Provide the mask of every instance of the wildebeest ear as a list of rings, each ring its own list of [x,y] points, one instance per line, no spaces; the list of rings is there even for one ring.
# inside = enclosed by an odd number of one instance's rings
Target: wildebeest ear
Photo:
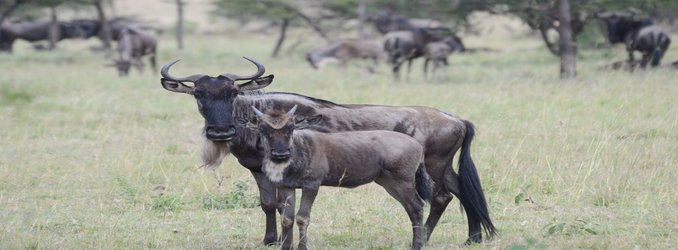
[[[240,91],[244,91],[255,90],[263,88],[271,84],[273,80],[274,76],[273,74],[267,76],[254,79],[249,81],[242,84],[238,84],[236,85],[238,90]]]
[[[194,88],[186,85],[178,81],[168,80],[170,79],[161,78],[161,83],[163,87],[167,90],[174,92],[184,93],[189,94],[193,94]]]

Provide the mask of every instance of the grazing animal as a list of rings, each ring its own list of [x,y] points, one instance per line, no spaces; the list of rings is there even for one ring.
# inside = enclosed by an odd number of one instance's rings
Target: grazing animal
[[[49,32],[51,24],[51,21],[25,21],[23,22],[4,24],[0,27],[0,50],[6,52],[12,52],[13,43],[14,43],[16,39],[22,39],[31,42],[35,42],[45,40],[49,40]],[[65,39],[82,37],[83,33],[77,26],[69,22],[58,21],[58,35],[57,40],[59,41]]]
[[[451,30],[447,28],[417,28],[417,29],[405,31],[395,31],[387,33],[383,39],[384,49],[389,55],[388,60],[393,66],[393,71],[395,79],[399,79],[399,74],[400,68],[404,62],[408,61],[408,74],[409,74],[413,60],[424,55],[424,47],[429,43],[443,40],[449,38],[450,44],[454,40],[459,41],[459,45],[461,40],[453,34]]]
[[[432,42],[425,45],[423,51],[423,57],[425,58],[424,67],[424,76],[427,77],[428,66],[429,62],[433,61],[433,68],[431,74],[435,74],[435,71],[445,66],[448,66],[449,64],[447,59],[451,53],[466,51],[459,38],[455,36],[451,36],[437,42]]]
[[[250,170],[258,185],[262,209],[266,215],[266,232],[263,240],[264,244],[273,244],[277,241],[276,212],[281,200],[285,200],[285,193],[279,193],[274,184],[261,172],[264,156],[259,142],[260,136],[256,131],[242,128],[256,117],[250,106],[254,105],[259,110],[266,111],[270,109],[286,110],[297,104],[296,114],[310,124],[314,124],[333,132],[364,130],[388,130],[403,133],[416,139],[424,148],[426,168],[434,183],[430,214],[425,224],[429,236],[454,195],[459,198],[468,218],[468,242],[478,242],[482,240],[481,229],[490,237],[496,235],[496,230],[490,218],[486,202],[476,168],[471,158],[470,151],[471,142],[474,136],[473,124],[454,115],[433,108],[423,107],[396,107],[372,105],[344,105],[291,93],[261,93],[253,91],[262,89],[272,82],[274,76],[259,78],[264,72],[264,66],[253,61],[258,66],[258,73],[248,77],[235,77],[223,74],[217,77],[212,77],[200,74],[180,78],[171,76],[168,69],[177,61],[164,65],[161,71],[163,87],[170,91],[189,94],[195,97],[198,103],[198,108],[205,121],[205,133],[206,141],[203,151],[203,160],[206,166],[217,167],[228,154],[233,154],[241,165]],[[451,166],[455,153],[461,149],[459,164],[458,175]],[[249,80],[243,84],[234,84],[239,80]],[[194,86],[182,84],[190,81]]]
[[[143,64],[141,60],[143,56],[147,56],[154,72],[156,69],[156,56],[157,40],[154,36],[150,34],[132,27],[127,27],[122,30],[117,49],[119,55],[119,59],[114,61],[114,65],[117,69],[120,76],[127,76],[129,73],[129,69],[133,64],[139,72],[143,72]]]
[[[320,186],[331,186],[351,188],[374,182],[380,185],[393,197],[403,205],[412,223],[413,234],[412,249],[421,249],[425,243],[427,231],[423,224],[423,200],[429,201],[431,194],[430,179],[424,167],[423,147],[414,139],[404,134],[391,131],[357,131],[328,133],[306,128],[305,123],[295,119],[294,115],[297,105],[287,112],[269,112],[265,114],[252,106],[257,116],[256,127],[261,135],[264,156],[262,169],[270,181],[280,189],[302,189],[302,199],[296,219],[300,234],[298,249],[307,249],[307,229],[310,223],[311,209]],[[294,212],[295,199],[289,199],[282,205],[283,220],[290,223],[283,223],[282,239],[293,239],[292,223],[295,219]],[[282,249],[290,249],[292,240],[283,244]]]
[[[671,42],[670,38],[666,32],[660,27],[654,24],[652,20],[648,19],[636,19],[615,14],[607,16],[599,16],[599,18],[605,22],[607,29],[607,37],[610,43],[614,44],[623,42],[626,46],[630,62],[634,62],[634,51],[638,51],[642,53],[642,58],[640,62],[640,67],[644,69],[649,62],[653,68],[660,64],[661,60],[669,46]]]
[[[385,56],[385,53],[380,45],[376,42],[347,39],[345,40],[341,40],[330,45],[307,54],[306,58],[309,63],[314,69],[318,69],[325,61],[334,59],[340,61],[342,65],[345,65],[347,61],[355,59],[372,59],[374,68],[378,66],[378,61]]]

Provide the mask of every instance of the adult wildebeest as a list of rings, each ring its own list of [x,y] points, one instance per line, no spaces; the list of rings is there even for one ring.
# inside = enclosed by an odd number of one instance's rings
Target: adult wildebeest
[[[427,230],[423,226],[423,200],[429,201],[431,197],[430,179],[424,167],[423,147],[414,139],[404,134],[391,131],[357,131],[330,133],[307,126],[303,119],[295,119],[294,115],[297,105],[286,113],[278,111],[264,113],[252,107],[257,116],[257,122],[253,127],[260,132],[264,156],[262,170],[266,175],[282,192],[291,193],[296,188],[302,189],[302,199],[296,219],[300,234],[298,249],[307,249],[307,229],[310,222],[310,212],[320,186],[346,187],[351,188],[373,182],[379,184],[393,197],[403,205],[412,223],[413,234],[412,249],[421,249],[425,243]],[[283,205],[283,221],[294,221],[294,200],[286,200]],[[282,230],[283,249],[290,249],[293,241],[293,231],[291,226]]]
[[[109,20],[108,21],[112,41],[118,41],[122,34],[123,29],[127,27],[133,27],[137,30],[151,33],[156,29],[136,20],[125,17],[116,17]],[[101,33],[101,22],[97,19],[76,19],[71,22],[80,28],[83,32],[84,38],[88,39],[92,37],[96,36],[103,41],[103,36]]]
[[[607,37],[610,43],[625,43],[629,58],[629,63],[634,61],[633,51],[640,51],[642,54],[642,58],[639,66],[644,69],[650,62],[652,67],[658,66],[660,62],[671,42],[667,33],[660,27],[654,24],[652,20],[648,19],[637,19],[630,17],[613,14],[611,15],[598,15],[599,18],[605,22],[607,29]]]
[[[49,32],[51,25],[51,21],[40,20],[42,21],[28,21],[4,24],[0,28],[0,51],[11,52],[14,43],[16,39],[22,39],[29,42],[33,42],[45,40],[49,40]],[[82,32],[78,27],[69,22],[58,21],[58,32],[57,41],[69,38],[75,38],[82,37]]]
[[[143,67],[142,56],[149,56],[149,61],[154,72],[156,69],[156,55],[157,39],[150,34],[132,27],[127,27],[122,30],[117,49],[120,58],[114,61],[114,65],[117,69],[120,76],[127,76],[132,65],[136,66],[139,72],[143,72]]]
[[[368,41],[349,39],[345,39],[333,43],[326,47],[317,50],[307,54],[306,58],[309,63],[314,69],[318,69],[326,60],[338,60],[343,65],[345,65],[347,61],[354,59],[372,59],[374,68],[378,67],[378,62],[381,58],[385,57],[385,53],[380,43],[372,41]]]
[[[206,121],[204,130],[206,141],[202,156],[206,166],[219,167],[223,158],[230,153],[236,157],[239,163],[251,171],[258,185],[261,201],[261,206],[266,215],[266,233],[264,239],[266,245],[277,241],[276,217],[275,213],[280,204],[274,184],[270,182],[262,172],[263,153],[259,140],[259,133],[235,125],[244,124],[255,119],[256,115],[251,109],[252,105],[263,112],[271,109],[284,110],[298,104],[297,116],[306,117],[306,121],[334,132],[341,131],[370,130],[390,130],[406,134],[416,139],[424,148],[426,170],[434,182],[431,211],[425,225],[430,236],[442,214],[454,196],[459,198],[464,208],[468,219],[469,237],[468,242],[480,242],[482,238],[481,232],[483,228],[490,237],[496,235],[496,230],[490,218],[478,174],[470,154],[471,142],[474,136],[473,124],[456,116],[433,108],[423,107],[397,107],[373,105],[343,105],[291,93],[255,93],[251,90],[263,89],[272,82],[273,76],[263,77],[264,66],[255,62],[259,70],[254,75],[243,77],[225,74],[215,77],[199,74],[181,78],[170,76],[169,69],[176,61],[163,66],[161,71],[163,87],[170,91],[190,94],[197,99],[199,111]],[[454,155],[460,148],[459,165],[459,174],[455,173],[451,165]],[[242,84],[234,84],[242,80],[249,81]],[[192,82],[193,86],[187,85],[183,82]]]
[[[413,60],[424,55],[424,47],[429,43],[448,39],[451,44],[454,41],[458,41],[459,45],[450,45],[457,47],[461,44],[461,40],[453,34],[451,30],[447,28],[418,28],[411,30],[390,32],[384,36],[383,40],[384,48],[388,55],[388,60],[393,66],[393,72],[396,79],[399,79],[399,74],[400,68],[404,62],[408,62],[408,74],[409,74]]]

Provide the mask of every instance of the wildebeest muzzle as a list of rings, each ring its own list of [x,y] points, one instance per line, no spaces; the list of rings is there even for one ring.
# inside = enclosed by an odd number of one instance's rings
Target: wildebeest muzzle
[[[233,126],[215,126],[209,125],[207,126],[206,127],[205,132],[207,139],[217,142],[223,142],[232,140],[235,135],[235,127]]]

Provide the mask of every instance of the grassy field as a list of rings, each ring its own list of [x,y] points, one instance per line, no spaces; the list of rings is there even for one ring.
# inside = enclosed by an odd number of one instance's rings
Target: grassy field
[[[329,67],[315,72],[302,60],[302,53],[314,44],[307,43],[275,60],[267,57],[274,37],[238,35],[190,38],[185,51],[176,51],[170,37],[165,37],[158,56],[161,64],[177,58],[183,59],[173,70],[173,75],[233,73],[248,73],[254,70],[240,55],[260,59],[277,78],[268,90],[291,91],[337,102],[432,106],[455,113],[475,123],[478,131],[472,151],[500,238],[471,248],[516,249],[562,249],[585,248],[620,249],[674,249],[678,240],[678,152],[678,71],[658,70],[636,73],[600,71],[596,67],[625,56],[621,48],[579,52],[579,77],[568,82],[557,79],[558,60],[546,52],[537,38],[468,38],[468,45],[498,48],[499,52],[456,55],[452,56],[448,82],[424,81],[417,63],[409,80],[394,82],[383,64],[378,75],[368,75],[358,67]],[[149,248],[174,249],[275,248],[259,246],[265,223],[252,176],[231,158],[216,172],[199,169],[202,121],[192,97],[162,90],[156,71],[119,79],[100,54],[92,54],[86,47],[98,44],[93,41],[65,41],[56,52],[34,52],[21,43],[13,55],[0,55],[0,171],[0,249],[130,249]],[[354,189],[322,188],[313,211],[309,242],[314,249],[403,249],[410,245],[411,231],[405,211],[377,185],[372,184]],[[453,249],[466,239],[466,223],[455,198],[427,246],[431,249]],[[667,61],[678,58],[678,45],[668,52]],[[224,178],[221,186],[215,174]]]

